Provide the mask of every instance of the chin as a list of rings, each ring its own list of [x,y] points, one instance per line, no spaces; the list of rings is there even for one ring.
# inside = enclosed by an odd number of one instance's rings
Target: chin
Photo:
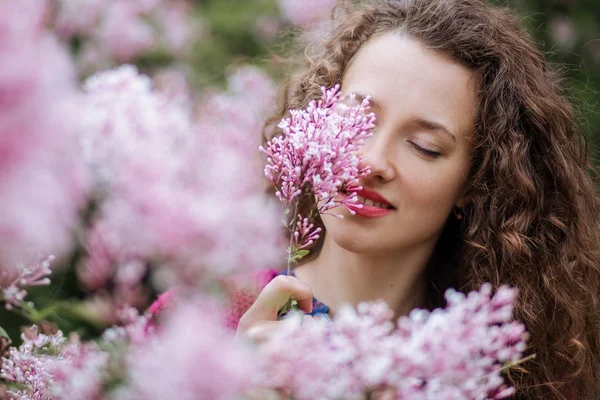
[[[329,216],[324,216],[323,220],[325,227],[325,241],[331,241],[341,248],[349,252],[360,254],[380,254],[389,250],[385,244],[384,238],[354,226],[346,219],[342,220]]]

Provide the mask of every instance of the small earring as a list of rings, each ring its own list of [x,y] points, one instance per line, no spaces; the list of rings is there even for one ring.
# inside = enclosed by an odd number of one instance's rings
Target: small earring
[[[463,218],[464,214],[464,209],[455,206],[453,210],[453,213],[456,219],[460,220]]]

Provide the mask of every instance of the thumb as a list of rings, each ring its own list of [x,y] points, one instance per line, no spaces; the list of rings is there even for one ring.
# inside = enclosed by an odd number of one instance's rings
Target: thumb
[[[288,276],[277,276],[266,285],[254,303],[247,312],[254,319],[258,319],[276,321],[278,316],[278,311],[287,303],[289,299],[296,300],[300,309],[309,314],[312,310],[312,304],[313,294],[309,285],[294,277]]]

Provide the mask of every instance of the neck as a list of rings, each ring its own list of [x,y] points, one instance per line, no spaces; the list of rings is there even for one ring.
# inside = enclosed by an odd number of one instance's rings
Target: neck
[[[408,314],[412,309],[418,307],[423,308],[426,304],[426,291],[425,268],[434,248],[430,243],[422,247],[412,248],[390,254],[367,255],[354,253],[340,247],[326,236],[322,249],[317,257],[295,268],[296,276],[310,285],[316,298],[329,306],[333,315],[344,304],[355,306],[361,302],[382,299],[391,307],[397,317]]]

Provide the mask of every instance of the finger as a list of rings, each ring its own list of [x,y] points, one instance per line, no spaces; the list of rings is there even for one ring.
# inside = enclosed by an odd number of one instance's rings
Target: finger
[[[261,343],[267,340],[272,333],[277,329],[280,322],[274,321],[267,321],[259,324],[255,324],[243,332],[241,333],[244,337],[249,339],[256,343]]]
[[[298,311],[296,311],[295,317],[282,321],[265,321],[251,325],[246,329],[238,329],[235,337],[249,339],[256,343],[262,343],[269,339],[278,329],[282,329],[287,323],[289,327],[299,327],[304,324],[303,315]]]
[[[313,296],[312,291],[309,285],[294,277],[281,275],[276,277],[267,284],[254,303],[247,312],[254,319],[260,319],[272,321],[276,321],[278,316],[278,311],[286,304],[289,299],[296,300],[300,309],[307,313],[312,312],[312,302]]]

